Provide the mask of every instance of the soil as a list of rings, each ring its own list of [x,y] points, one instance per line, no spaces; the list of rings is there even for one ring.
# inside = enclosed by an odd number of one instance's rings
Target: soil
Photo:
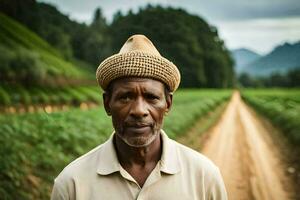
[[[260,200],[278,200],[295,199],[294,187],[291,180],[291,176],[287,174],[287,168],[283,154],[280,149],[273,140],[272,135],[273,129],[270,125],[266,126],[264,122],[242,101],[239,93],[235,91],[232,97],[226,108],[217,123],[205,133],[202,136],[202,144],[194,147],[213,161],[219,168],[223,177],[227,191],[229,200],[251,200],[255,199]]]

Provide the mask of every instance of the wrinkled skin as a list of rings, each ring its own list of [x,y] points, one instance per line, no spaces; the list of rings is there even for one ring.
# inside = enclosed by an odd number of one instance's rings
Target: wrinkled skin
[[[103,94],[104,102],[104,106],[108,115],[112,115],[112,120],[115,130],[116,136],[122,140],[128,145],[132,147],[145,147],[151,144],[158,136],[162,127],[164,115],[170,108],[172,104],[172,94],[165,94],[165,85],[159,81],[151,79],[129,77],[131,78],[124,78],[113,81],[109,93],[107,92]]]

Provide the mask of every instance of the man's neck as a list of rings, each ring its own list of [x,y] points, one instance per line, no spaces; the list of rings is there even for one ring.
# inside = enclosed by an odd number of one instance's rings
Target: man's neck
[[[154,141],[147,146],[143,147],[134,147],[130,146],[127,144],[121,139],[116,135],[115,136],[114,141],[118,158],[121,165],[129,167],[134,165],[138,165],[141,167],[145,166],[149,163],[156,163],[160,160],[162,151],[162,143],[161,139],[160,134],[158,134]]]

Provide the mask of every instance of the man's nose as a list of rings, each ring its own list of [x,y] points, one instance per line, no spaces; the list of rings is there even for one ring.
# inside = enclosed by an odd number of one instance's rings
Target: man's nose
[[[148,116],[149,113],[147,104],[146,103],[142,98],[137,98],[133,103],[131,107],[130,113],[130,117],[131,116],[135,118],[140,118]]]

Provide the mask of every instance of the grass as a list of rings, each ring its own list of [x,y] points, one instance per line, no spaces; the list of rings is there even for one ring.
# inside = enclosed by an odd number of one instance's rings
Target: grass
[[[54,177],[60,172],[67,163],[105,141],[110,135],[113,129],[111,124],[111,120],[106,114],[102,107],[100,107],[84,111],[77,109],[73,109],[69,111],[49,114],[45,113],[40,113],[16,115],[0,115],[0,131],[1,135],[0,140],[1,144],[0,149],[1,154],[0,161],[0,196],[4,199],[48,199],[51,191]],[[170,114],[167,117],[164,124],[164,129],[171,138],[177,138],[183,135],[197,120],[229,99],[232,91],[218,90],[179,90],[174,97],[174,104]]]
[[[242,95],[243,99],[260,113],[269,119],[275,126],[280,128],[284,134],[285,138],[286,136],[292,145],[299,146],[300,144],[300,89],[266,89],[262,90],[243,90]]]
[[[27,88],[20,86],[10,87],[12,86],[0,86],[0,105],[4,108],[8,106],[16,106],[22,105],[26,107],[46,104],[57,105],[65,104],[70,105],[78,105],[82,102],[93,102],[99,104],[103,101],[101,96],[102,92],[98,86],[68,86],[61,88],[51,88],[35,87]]]
[[[36,59],[39,64],[39,67],[42,67],[46,72],[48,79],[52,78],[63,77],[67,79],[75,79],[84,80],[88,79],[91,80],[91,78],[95,79],[93,73],[85,67],[80,67],[76,64],[80,62],[71,62],[66,60],[58,51],[37,35],[24,26],[4,14],[0,13],[0,42],[3,47],[5,47],[6,51],[15,52],[19,51],[26,52],[30,52],[30,54],[34,54]]]
[[[284,158],[289,168],[295,171],[294,173],[289,172],[287,175],[294,181],[294,185],[298,186],[300,182],[299,172],[300,170],[300,106],[300,89],[274,89],[242,90],[242,96],[245,101],[263,116],[267,118],[277,129],[272,136],[278,140],[278,146],[281,147],[285,155]]]

